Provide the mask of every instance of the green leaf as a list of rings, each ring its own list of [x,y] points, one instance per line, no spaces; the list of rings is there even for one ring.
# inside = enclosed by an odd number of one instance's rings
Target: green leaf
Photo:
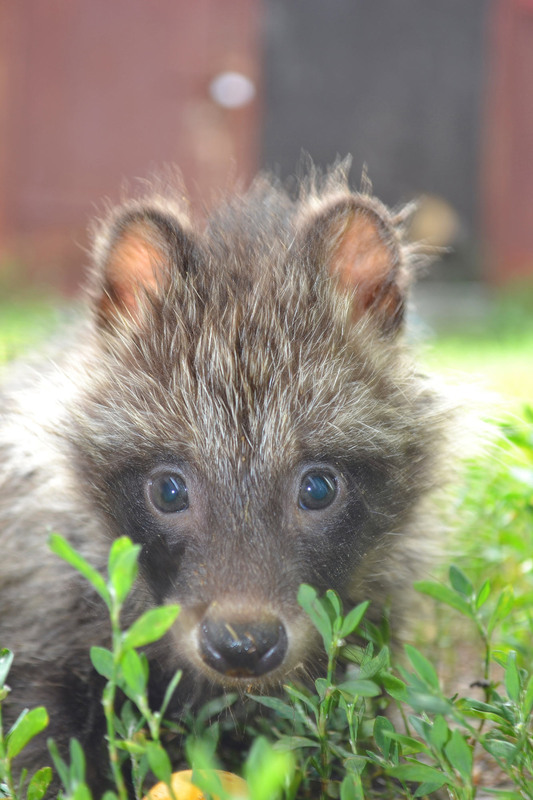
[[[88,787],[84,782],[75,786],[74,791],[70,795],[70,800],[92,800],[92,796],[90,791]]]
[[[148,677],[147,666],[142,660],[140,655],[133,649],[127,649],[120,662],[122,673],[129,696],[136,701],[139,697],[143,697],[146,689]]]
[[[425,719],[412,715],[409,718],[409,722],[418,736],[426,742],[430,742],[430,736],[431,726],[429,722]]]
[[[339,654],[342,659],[361,665],[365,658],[368,649],[359,645],[349,644],[343,645],[340,649]]]
[[[123,739],[116,742],[117,748],[126,752],[132,755],[143,756],[146,752],[146,745],[144,742],[140,743],[134,740],[128,739]]]
[[[317,594],[316,590],[312,587],[306,584],[302,584],[299,588],[298,595],[298,603],[308,615],[315,626],[322,636],[326,651],[329,652],[333,637],[332,624],[329,616]]]
[[[421,581],[414,584],[414,588],[418,591],[427,595],[459,611],[464,615],[470,618],[473,617],[472,611],[468,603],[459,595],[446,585],[431,581]]]
[[[367,679],[372,678],[388,668],[390,664],[390,656],[388,647],[384,646],[380,651],[377,656],[363,661],[360,666],[359,677]]]
[[[429,736],[430,742],[438,753],[441,754],[445,745],[448,740],[450,735],[450,731],[446,722],[446,721],[442,715],[437,715],[430,730]]]
[[[414,798],[420,797],[424,798],[429,795],[441,788],[447,781],[446,777],[442,775],[440,781],[433,781],[425,782],[419,785],[413,796]]]
[[[120,718],[116,719],[117,725],[120,721],[121,732],[120,735],[126,737],[131,736],[137,733],[141,730],[144,721],[142,717],[138,715],[138,710],[134,708],[134,704],[128,700],[122,704],[120,711]]]
[[[170,605],[148,610],[134,622],[130,628],[124,633],[123,644],[124,649],[143,646],[158,640],[169,630],[177,618],[180,608],[178,605]]]
[[[110,578],[112,578],[114,572],[118,569],[120,569],[121,562],[123,557],[128,554],[131,553],[138,555],[141,549],[139,545],[135,545],[128,536],[121,536],[113,541],[109,552],[108,561],[108,573]]]
[[[297,597],[298,603],[303,607],[311,605],[318,597],[318,594],[314,587],[304,583],[299,586]]]
[[[474,588],[471,582],[463,572],[462,570],[455,565],[451,565],[449,569],[449,578],[452,588],[458,593],[467,598],[470,598],[473,594]]]
[[[429,660],[418,651],[417,649],[410,645],[405,645],[405,650],[410,662],[418,675],[427,685],[433,689],[440,690],[439,680],[435,669]]]
[[[490,636],[497,624],[506,618],[510,613],[514,605],[515,600],[512,587],[506,586],[502,591],[499,597],[495,608],[489,620],[487,628],[488,634]]]
[[[485,603],[489,597],[491,590],[490,582],[487,578],[482,585],[476,597],[475,604],[476,609],[479,610]]]
[[[70,782],[68,766],[59,754],[57,746],[54,740],[48,737],[47,741],[47,745],[50,753],[57,773],[64,787],[68,787]]]
[[[86,561],[64,538],[57,534],[53,533],[49,539],[49,545],[51,550],[69,564],[88,580],[110,609],[111,605],[110,595],[103,576]]]
[[[509,698],[518,704],[520,697],[520,678],[516,662],[516,652],[510,651],[508,655],[505,673],[505,685]]]
[[[213,698],[205,703],[195,714],[195,728],[199,730],[208,727],[208,723],[211,724],[212,718],[219,718],[222,713],[237,701],[239,695],[235,692]],[[172,680],[166,692],[167,694],[172,683]],[[160,714],[163,714],[162,709]]]
[[[442,697],[432,694],[416,691],[408,690],[406,701],[416,712],[423,712],[427,714],[439,714],[446,715],[450,713],[452,707],[448,700]]]
[[[228,800],[227,796],[222,786],[220,777],[213,766],[205,767],[193,766],[192,784],[200,790],[202,798],[206,797],[211,798],[220,798],[223,800]],[[181,798],[176,799],[181,800]]]
[[[361,783],[359,778],[349,772],[343,778],[340,789],[340,800],[364,800],[364,795],[362,789]]]
[[[166,689],[163,701],[160,709],[160,713],[163,718],[166,711],[179,682],[181,679],[183,672],[180,668],[175,673],[173,677],[169,683]],[[224,698],[224,702],[227,700]]]
[[[447,757],[451,765],[461,776],[465,782],[470,780],[472,772],[473,758],[472,748],[467,743],[465,739],[459,730],[455,729],[452,733],[450,740],[444,749]]]
[[[153,742],[148,742],[146,746],[146,750],[149,764],[151,769],[157,778],[167,784],[170,784],[172,772],[172,768],[170,760],[167,753],[159,743]]]
[[[389,734],[395,732],[394,726],[388,718],[381,716],[377,716],[374,723],[373,734],[376,744],[381,751],[385,759],[388,759],[392,743],[392,740]]]
[[[325,699],[326,695],[330,692],[333,687],[331,687],[331,682],[324,678],[319,678],[315,680],[315,688],[318,695],[321,701]]]
[[[498,706],[469,698],[461,698],[456,703],[457,709],[464,714],[479,719],[484,719],[494,721],[501,724],[508,721],[506,712]]]
[[[524,712],[527,717],[532,714],[533,708],[533,673],[529,679],[526,688],[524,700]]]
[[[384,673],[379,677],[384,688],[391,697],[397,701],[404,702],[407,700],[407,688],[405,682],[390,673]]]
[[[442,772],[435,768],[419,762],[411,762],[386,769],[387,774],[400,780],[405,781],[412,781],[438,783],[440,781],[441,786],[447,781]]]
[[[349,680],[338,684],[336,688],[344,694],[350,701],[355,697],[375,697],[380,694],[380,690],[376,683],[369,680],[361,679],[357,680]]]
[[[391,740],[398,743],[401,747],[403,756],[411,755],[419,753],[424,753],[429,755],[431,751],[430,751],[429,747],[419,740],[405,734],[393,733],[389,733],[388,736]]]
[[[70,740],[70,745],[69,749],[70,753],[70,772],[72,783],[82,783],[85,779],[85,756],[82,747],[77,739],[74,738]]]
[[[192,781],[195,784],[195,776],[201,771],[210,771],[219,768],[219,764],[217,760],[216,751],[218,739],[218,725],[213,726],[215,735],[212,735],[212,730],[208,729],[202,737],[188,736],[185,742],[185,747],[187,759],[193,770]]]
[[[137,576],[138,570],[138,558],[141,548],[139,545],[134,545],[128,537],[123,536],[113,542],[109,556],[108,569],[111,584],[113,588],[117,601],[121,604],[130,592]]]
[[[36,772],[32,777],[28,786],[27,793],[27,800],[42,800],[51,782],[53,774],[51,767],[43,767]]]
[[[343,611],[342,605],[340,599],[338,595],[334,590],[328,589],[326,592],[326,597],[330,604],[333,614],[338,618],[342,617]]]
[[[516,746],[505,740],[483,739],[482,744],[485,749],[499,761],[508,766],[512,764],[519,752],[519,750]]]
[[[279,796],[281,788],[291,780],[294,769],[292,753],[286,750],[275,750],[269,742],[263,737],[259,737],[254,740],[244,767],[245,779],[249,787],[249,796],[255,800],[270,800]]]
[[[369,602],[363,602],[352,609],[345,617],[339,632],[339,637],[344,638],[353,633],[359,625],[364,616],[369,605]]]
[[[350,754],[346,759],[344,763],[347,772],[353,774],[357,775],[361,775],[369,761],[368,756],[356,755]]]
[[[380,649],[389,643],[391,637],[390,622],[385,614],[379,625],[374,624],[367,618],[364,625],[364,635],[369,643],[369,646],[376,647]]]
[[[0,650],[0,687],[3,687],[9,672],[14,657],[12,652],[5,648]]]
[[[294,686],[288,683],[284,688],[287,694],[295,701],[299,700],[311,711],[314,713],[317,711],[319,702],[318,698],[312,694],[305,694]]]
[[[290,705],[275,697],[261,696],[256,696],[249,694],[248,696],[256,702],[273,710],[282,718],[294,721],[296,716],[294,708]]]
[[[7,735],[7,754],[9,758],[15,758],[21,751],[33,738],[47,727],[49,720],[47,712],[44,707],[38,707],[29,711],[24,711],[18,718]]]
[[[112,678],[114,666],[114,662],[113,653],[107,649],[97,646],[90,647],[90,655],[91,661],[95,669],[98,673],[109,681]]]
[[[285,735],[273,744],[274,749],[287,751],[298,750],[301,748],[313,747],[317,747],[317,741],[303,736]]]

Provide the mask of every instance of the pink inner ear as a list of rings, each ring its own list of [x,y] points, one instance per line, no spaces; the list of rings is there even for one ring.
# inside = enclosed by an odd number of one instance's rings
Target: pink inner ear
[[[127,311],[134,315],[137,313],[139,290],[155,291],[157,287],[157,265],[162,259],[162,254],[159,248],[148,240],[151,231],[143,230],[144,226],[140,224],[133,229],[123,234],[113,246],[108,260],[106,272],[107,282],[107,294],[102,301],[101,311],[106,316],[115,311]]]
[[[394,242],[385,241],[386,234],[382,229],[382,223],[375,214],[363,211],[354,211],[340,236],[340,241],[335,250],[330,265],[331,273],[336,275],[341,285],[349,291],[355,291],[353,301],[353,318],[357,319],[372,306],[388,316],[396,314],[401,303],[401,295],[395,281],[398,264],[398,254],[395,250]]]

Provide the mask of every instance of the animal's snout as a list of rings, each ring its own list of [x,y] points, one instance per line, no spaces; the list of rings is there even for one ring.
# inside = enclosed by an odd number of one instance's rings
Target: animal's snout
[[[201,622],[199,641],[201,657],[206,664],[223,675],[234,678],[254,678],[273,671],[283,663],[288,649],[287,633],[283,624],[277,617],[271,616],[247,620],[241,618],[233,620],[208,613]]]

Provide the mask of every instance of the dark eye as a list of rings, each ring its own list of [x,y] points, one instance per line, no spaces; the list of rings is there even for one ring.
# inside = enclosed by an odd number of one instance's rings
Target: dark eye
[[[188,492],[187,487],[183,479],[177,475],[162,475],[152,479],[149,485],[149,490],[151,499],[155,506],[161,511],[167,513],[174,513],[182,511],[189,507]]]
[[[333,502],[337,494],[337,483],[335,478],[331,474],[320,472],[309,472],[304,477],[301,484],[299,494],[299,503],[300,507],[306,510],[320,510],[325,508]]]

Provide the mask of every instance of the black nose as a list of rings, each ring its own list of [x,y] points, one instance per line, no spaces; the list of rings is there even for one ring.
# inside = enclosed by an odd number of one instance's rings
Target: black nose
[[[287,635],[284,627],[279,619],[271,617],[262,620],[246,621],[231,621],[205,616],[200,627],[200,650],[204,662],[217,671],[229,677],[256,677],[266,674],[281,665],[287,651]]]

